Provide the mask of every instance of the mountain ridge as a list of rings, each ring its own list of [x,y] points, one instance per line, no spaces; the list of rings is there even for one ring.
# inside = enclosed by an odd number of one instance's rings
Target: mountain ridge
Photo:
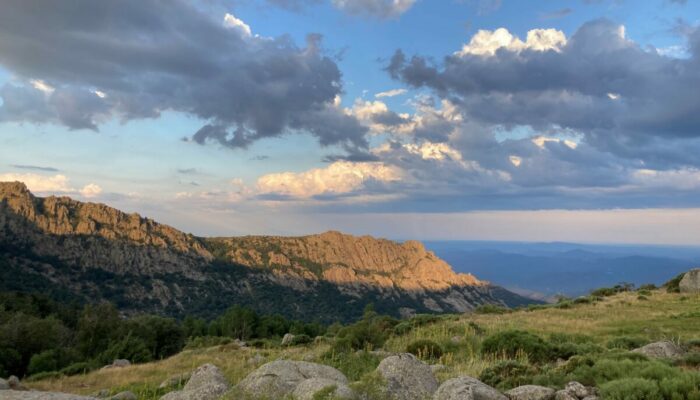
[[[529,303],[526,299],[467,274],[456,274],[449,265],[416,241],[396,242],[364,236],[357,237],[334,231],[298,237],[266,236],[249,236],[225,238],[204,238],[185,233],[136,214],[128,214],[103,204],[79,202],[68,197],[36,197],[21,183],[0,183],[0,243],[6,271],[12,270],[21,275],[34,274],[48,281],[45,286],[64,288],[78,296],[115,301],[126,312],[144,311],[180,315],[185,313],[208,314],[207,308],[220,308],[236,303],[256,305],[266,311],[282,308],[283,313],[299,317],[309,316],[308,311],[322,312],[325,318],[338,312],[358,315],[368,302],[378,303],[383,311],[394,315],[421,312],[465,312],[481,304],[515,305]],[[347,303],[347,311],[342,304],[324,305],[323,297],[330,297],[338,303]],[[279,299],[285,299],[289,304],[279,305]]]

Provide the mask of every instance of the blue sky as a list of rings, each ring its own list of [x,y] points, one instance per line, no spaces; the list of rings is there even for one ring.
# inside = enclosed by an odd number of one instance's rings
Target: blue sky
[[[572,240],[590,242],[700,244],[700,163],[695,156],[700,149],[700,29],[700,3],[692,0],[542,0],[258,0],[194,2],[123,1],[101,9],[88,1],[69,4],[38,0],[6,2],[0,21],[0,180],[23,180],[37,195],[62,194],[88,201],[100,201],[128,211],[136,211],[196,234],[306,234],[329,228],[405,239]]]

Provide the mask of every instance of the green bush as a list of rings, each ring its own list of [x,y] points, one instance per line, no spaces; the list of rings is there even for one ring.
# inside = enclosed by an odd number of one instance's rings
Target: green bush
[[[443,352],[442,348],[439,344],[435,342],[430,340],[423,339],[414,341],[407,345],[406,351],[422,359],[427,360],[431,360],[438,359],[442,356]]]
[[[87,373],[99,367],[95,363],[85,362],[76,362],[60,370],[62,374],[69,376]]]
[[[381,347],[385,342],[398,323],[398,321],[392,318],[384,316],[377,316],[369,312],[363,319],[353,324],[339,330],[333,349],[336,353],[357,350],[373,350]]]
[[[231,338],[227,337],[209,336],[201,336],[199,337],[189,338],[185,346],[185,349],[194,349],[212,347],[221,345],[225,345],[234,342]]]
[[[53,371],[56,371],[58,368],[57,351],[54,349],[52,349],[33,355],[30,360],[28,368],[28,373],[31,375]]]
[[[492,354],[498,356],[504,356],[508,358],[514,358],[520,353],[527,355],[529,360],[536,363],[545,362],[552,358],[552,351],[546,342],[538,336],[528,332],[516,330],[510,330],[499,332],[490,336],[483,341],[482,346],[482,352],[486,354]]]
[[[650,291],[658,289],[656,288],[658,287],[654,284],[646,284],[639,286],[638,291]]]
[[[606,345],[609,349],[623,349],[630,350],[641,347],[647,344],[648,340],[641,338],[636,337],[620,336],[622,337],[617,337],[608,341]]]
[[[609,400],[663,400],[662,396],[657,383],[649,379],[637,378],[625,378],[611,381],[601,385],[601,393],[604,399]]]
[[[638,300],[643,301],[648,301],[648,297],[643,295],[639,295],[637,298]]]
[[[336,353],[330,351],[323,355],[323,362],[339,370],[352,381],[360,380],[362,377],[376,369],[380,362],[380,358],[373,354],[364,351]]]
[[[408,333],[413,330],[414,326],[409,322],[407,321],[403,321],[395,326],[394,329],[394,334],[399,336],[404,335]]]
[[[682,273],[667,282],[663,285],[666,289],[668,293],[680,293],[680,289],[679,285],[681,280],[682,280],[686,273]]]
[[[532,366],[513,360],[506,360],[498,363],[486,369],[480,374],[479,379],[486,384],[501,390],[508,390],[515,387],[531,383],[533,376],[538,372],[536,368]]]
[[[289,342],[289,346],[295,346],[308,344],[314,341],[313,340],[310,336],[309,336],[305,334],[299,334],[294,336],[292,340]]]
[[[42,372],[34,374],[33,374],[26,379],[26,381],[31,382],[38,381],[46,379],[57,379],[63,377],[63,376],[64,375],[59,372],[55,371],[44,371],[46,372]]]
[[[504,314],[512,312],[512,310],[501,306],[490,304],[484,304],[477,307],[474,312],[478,314]]]
[[[473,330],[476,335],[482,335],[486,333],[486,330],[475,322],[474,321],[470,321],[468,324],[469,327]]]
[[[678,364],[685,366],[692,367],[696,367],[700,366],[700,353],[691,353],[684,356],[680,361],[679,359]]]

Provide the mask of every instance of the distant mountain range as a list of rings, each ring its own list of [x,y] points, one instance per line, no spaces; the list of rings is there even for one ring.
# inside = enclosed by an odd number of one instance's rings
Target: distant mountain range
[[[518,293],[536,298],[546,299],[558,294],[573,296],[584,295],[592,289],[626,282],[638,285],[650,283],[660,285],[670,278],[700,264],[700,248],[692,247],[618,245],[594,245],[567,243],[529,243],[444,241],[446,242],[426,242],[426,246],[453,266],[456,271],[469,271],[483,278],[494,282]]]
[[[305,320],[346,321],[359,317],[367,304],[372,303],[377,311],[397,316],[428,312],[464,312],[483,304],[515,306],[533,301],[467,274],[455,273],[447,263],[415,241],[399,243],[367,236],[356,237],[336,232],[300,237],[261,237],[205,238],[193,236],[135,214],[127,214],[102,204],[84,203],[65,197],[34,197],[22,183],[0,183],[0,290],[37,291],[80,302],[110,300],[126,313],[146,312],[180,316],[188,314],[212,317],[234,304],[246,305],[264,313],[278,313]]]

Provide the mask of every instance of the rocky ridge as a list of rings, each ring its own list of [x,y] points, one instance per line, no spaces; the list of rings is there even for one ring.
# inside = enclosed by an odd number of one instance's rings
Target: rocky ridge
[[[31,283],[40,290],[61,290],[91,299],[103,298],[115,302],[126,312],[156,312],[174,315],[207,313],[214,315],[232,304],[250,305],[262,312],[279,312],[295,317],[314,316],[357,318],[367,303],[373,302],[379,311],[392,314],[420,312],[465,312],[481,304],[519,305],[530,301],[467,274],[457,274],[443,261],[416,241],[399,243],[367,236],[357,237],[336,232],[300,237],[270,237],[200,238],[135,214],[128,214],[102,204],[78,202],[67,197],[35,197],[21,182],[0,183],[0,264],[0,271],[9,277],[28,276]],[[11,288],[23,290],[21,283]]]

